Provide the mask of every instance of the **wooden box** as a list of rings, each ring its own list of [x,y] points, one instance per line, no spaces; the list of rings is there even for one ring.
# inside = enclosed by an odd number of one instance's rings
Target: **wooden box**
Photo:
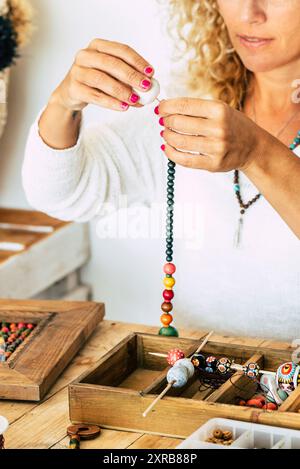
[[[199,391],[199,381],[193,377],[185,388],[171,389],[167,394],[146,417],[141,416],[147,407],[166,385],[166,375],[168,368],[166,359],[149,354],[149,352],[167,353],[171,348],[181,348],[188,357],[197,349],[200,341],[181,338],[162,337],[156,335],[135,333],[130,335],[102,358],[98,363],[69,385],[69,404],[70,418],[73,423],[97,424],[106,428],[158,434],[167,436],[186,437],[209,419],[218,417],[300,429],[300,385],[276,411],[245,407],[236,405],[236,397],[251,398],[258,386],[240,372],[236,373],[216,390]],[[265,370],[276,371],[277,367],[286,361],[290,361],[293,348],[286,344],[266,341],[264,347],[251,346],[251,340],[245,339],[242,344],[240,338],[217,336],[216,340],[209,341],[203,350],[204,355],[213,355],[219,358],[223,356],[234,358],[236,363],[256,362]]]
[[[48,390],[94,330],[104,315],[104,307],[103,303],[85,302],[18,300],[0,300],[0,322],[16,323],[21,322],[34,324],[35,328],[16,349],[5,362],[0,362],[0,399],[11,399],[37,401],[41,400]]]

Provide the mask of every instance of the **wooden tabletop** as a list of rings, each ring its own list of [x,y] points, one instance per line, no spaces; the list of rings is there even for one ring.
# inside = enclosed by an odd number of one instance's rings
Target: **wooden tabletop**
[[[67,449],[69,440],[66,434],[67,427],[70,423],[68,412],[68,384],[80,375],[120,341],[132,332],[144,332],[157,333],[157,327],[153,327],[108,321],[103,321],[97,328],[90,339],[65,370],[45,398],[39,403],[0,400],[0,414],[6,417],[10,423],[9,428],[5,435],[5,448],[10,449],[23,449],[27,448],[40,449]],[[181,440],[177,439],[124,431],[116,431],[103,429],[101,436],[92,441],[84,441],[80,444],[82,449],[123,449],[128,448],[135,449],[139,448],[148,449],[154,448],[169,449],[175,448]],[[185,337],[198,338],[203,335],[203,331],[184,333]]]
[[[153,327],[109,321],[103,321],[97,327],[89,340],[65,370],[46,396],[40,403],[0,400],[0,414],[6,417],[10,423],[9,428],[5,434],[6,449],[21,449],[25,448],[42,449],[67,449],[69,440],[66,434],[66,428],[70,425],[68,409],[68,384],[78,377],[129,334],[133,332],[140,332],[157,333],[157,327]],[[94,440],[81,442],[81,449],[173,449],[180,443],[180,439],[144,434],[139,432],[117,431],[103,429],[102,434]],[[259,338],[223,337],[223,341],[246,344],[256,347],[263,346],[274,348],[288,347],[287,344]],[[180,329],[180,333],[182,337],[198,339],[208,332],[204,330],[193,331]],[[218,334],[213,334],[212,340],[218,340]]]

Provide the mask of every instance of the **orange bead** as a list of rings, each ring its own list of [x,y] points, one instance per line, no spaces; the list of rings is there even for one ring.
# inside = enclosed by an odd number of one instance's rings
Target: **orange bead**
[[[171,310],[172,312],[173,306],[171,302],[163,302],[161,306],[162,311],[166,313],[169,313]]]
[[[173,320],[173,318],[171,314],[165,313],[161,315],[160,320],[161,318],[161,322],[164,326],[168,326]]]

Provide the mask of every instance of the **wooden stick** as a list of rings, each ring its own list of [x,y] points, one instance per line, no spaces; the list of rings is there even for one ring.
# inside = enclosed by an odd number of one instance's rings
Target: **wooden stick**
[[[210,338],[214,332],[215,331],[211,331],[205,338],[203,342],[202,342],[198,348],[194,353],[195,354],[200,352],[207,343]],[[167,358],[168,355],[163,353],[153,352],[147,352],[151,355],[164,358]]]
[[[166,358],[167,358],[168,355],[166,354],[155,352],[147,352],[151,355],[159,357]]]
[[[147,415],[152,409],[156,404],[171,388],[176,381],[175,380],[171,382],[165,387],[165,388],[153,401],[144,412],[142,415],[144,416],[142,417],[146,417]]]
[[[211,331],[205,338],[203,342],[202,342],[198,348],[194,353],[195,354],[199,353],[205,346],[209,340],[212,335],[213,335],[214,331]]]
[[[171,381],[173,382],[168,383],[168,384],[164,389],[153,401],[144,412],[142,415],[144,416],[142,417],[146,417],[147,415],[153,408],[159,400],[163,398],[166,393],[171,389],[176,380]],[[198,348],[195,353],[197,353],[202,350],[202,349],[206,344],[213,333],[213,331],[211,331],[205,338]],[[148,352],[154,355],[159,356],[163,356],[163,357],[167,356],[167,355],[154,352]]]
[[[232,362],[231,369],[238,371],[243,371],[243,366],[239,364],[233,363]],[[265,370],[259,370],[259,374],[266,374],[274,376],[276,375],[276,372],[269,371]]]

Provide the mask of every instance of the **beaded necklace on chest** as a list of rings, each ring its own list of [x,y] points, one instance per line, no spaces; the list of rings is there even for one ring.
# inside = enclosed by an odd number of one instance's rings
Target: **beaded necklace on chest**
[[[234,169],[234,174],[233,185],[236,198],[240,207],[240,216],[238,220],[238,224],[234,239],[234,244],[236,248],[240,245],[243,225],[243,218],[246,211],[252,205],[261,198],[261,194],[259,193],[255,195],[252,199],[245,203],[242,198],[241,193],[239,175],[239,171]],[[299,110],[298,109],[277,133],[276,133],[275,137],[278,138],[292,121],[298,114]],[[299,130],[293,142],[289,145],[289,149],[293,151],[300,143],[300,132]],[[254,96],[252,102],[252,106],[254,121],[257,125],[256,109],[255,106],[255,101]]]

